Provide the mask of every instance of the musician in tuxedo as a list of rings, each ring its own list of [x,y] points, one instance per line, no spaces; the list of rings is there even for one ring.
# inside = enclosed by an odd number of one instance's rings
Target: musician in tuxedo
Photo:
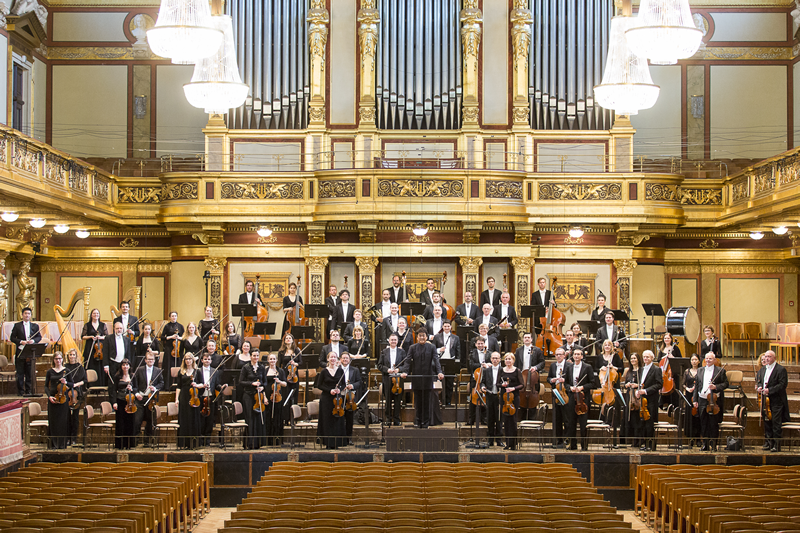
[[[432,294],[432,301],[430,305],[426,305],[423,311],[423,316],[427,321],[433,318],[434,309],[442,309],[442,295],[437,291]]]
[[[140,336],[140,329],[137,317],[129,314],[130,305],[128,301],[122,301],[119,306],[121,314],[115,318],[114,317],[113,323],[122,322],[124,329],[124,335],[134,335],[134,341]]]
[[[329,332],[330,343],[323,346],[320,355],[319,361],[321,368],[327,366],[328,356],[329,353],[333,352],[337,355],[337,359],[340,357],[342,352],[347,350],[346,346],[340,342],[340,335],[339,331],[334,329]]]
[[[160,341],[161,346],[164,352],[162,367],[164,369],[166,390],[170,390],[173,382],[172,379],[171,369],[174,367],[178,368],[181,364],[180,357],[181,359],[180,345],[185,329],[183,325],[178,322],[178,316],[177,312],[173,311],[169,313],[169,322],[163,326]],[[173,351],[175,351],[175,340],[178,344],[178,349],[173,357]]]
[[[134,359],[133,345],[127,336],[124,336],[124,328],[122,322],[116,322],[114,325],[114,335],[107,335],[103,341],[103,369],[107,376],[112,379],[108,379],[109,398],[116,398],[117,390],[116,384],[111,382],[119,371],[121,362],[125,359],[129,361]]]
[[[506,323],[512,327],[517,327],[518,319],[514,306],[510,305],[510,296],[508,292],[502,292],[500,299],[500,303],[494,306],[492,316],[496,319],[498,323]]]
[[[339,300],[337,288],[335,285],[329,285],[329,295],[325,298],[325,304],[329,310],[328,325],[327,327],[328,331],[335,329],[336,310]],[[323,367],[327,365],[327,360],[323,366]]]
[[[421,292],[419,296],[419,301],[427,306],[433,305],[433,295],[437,292],[435,288],[435,282],[433,278],[428,278],[426,281],[426,289]]]
[[[216,415],[219,405],[215,400],[218,392],[226,386],[221,384],[221,373],[216,371],[212,364],[212,354],[207,352],[202,354],[201,359],[202,365],[196,375],[195,379],[197,384],[202,384],[204,388],[199,391],[201,398],[201,402],[205,402],[204,398],[208,395],[210,412],[209,416],[201,416],[200,432],[201,436],[200,443],[203,447],[210,444],[210,438],[214,428]]]
[[[20,355],[24,347],[29,344],[36,344],[40,342],[42,337],[39,326],[31,321],[32,310],[29,306],[22,309],[22,320],[13,325],[9,338],[10,342],[16,345],[15,356],[15,370],[18,393],[20,396],[31,393],[31,368],[32,362],[30,358],[21,359]]]
[[[762,409],[765,413],[765,398],[769,399],[771,418],[769,421],[762,415],[765,442],[762,449],[777,452],[781,449],[782,429],[783,423],[789,421],[790,417],[788,400],[786,390],[788,382],[788,376],[786,368],[776,362],[775,351],[769,350],[762,355],[763,366],[758,370],[756,377],[756,390],[762,399]]]
[[[382,325],[381,323],[382,338],[388,340],[389,335],[394,332],[398,331],[399,323],[402,318],[399,314],[399,303],[392,303],[390,307],[390,313],[383,316]]]
[[[402,380],[400,383],[400,393],[396,394],[392,393],[392,376],[399,373],[399,367],[403,363],[406,356],[406,351],[398,347],[399,338],[397,333],[393,332],[388,336],[389,346],[382,351],[378,360],[377,367],[382,373],[382,387],[384,396],[385,408],[384,425],[390,425],[401,426],[401,421],[402,399],[403,393]]]
[[[482,313],[476,321],[475,320],[474,327],[475,331],[479,331],[479,327],[482,325],[486,325],[488,329],[490,328],[499,321],[492,315],[494,308],[489,304],[487,303],[482,306]]]
[[[471,392],[477,385],[474,374],[477,369],[481,367],[487,367],[490,363],[490,352],[486,350],[484,337],[477,337],[475,343],[475,347],[470,353],[468,360],[468,367],[470,374],[469,391]],[[469,425],[474,425],[475,421],[476,406],[470,400],[468,411]],[[481,423],[486,425],[486,411],[485,406],[481,405]]]
[[[410,373],[412,377],[412,387],[414,391],[414,398],[416,413],[416,419],[420,428],[426,428],[430,425],[431,417],[431,410],[430,405],[433,386],[432,373],[440,380],[444,379],[436,349],[433,344],[427,342],[428,335],[426,330],[423,326],[417,332],[417,343],[411,346],[406,360],[401,369],[401,375],[404,379]]]
[[[460,361],[460,339],[451,332],[452,327],[450,322],[445,320],[442,326],[442,331],[433,336],[433,343],[441,360],[451,360]],[[451,403],[454,386],[455,381],[453,377],[445,377],[445,404],[449,406]]]
[[[400,276],[395,275],[392,279],[392,286],[387,289],[390,293],[390,301],[393,303],[402,303],[405,299],[404,289],[401,285],[401,281]]]
[[[542,350],[532,343],[533,338],[530,332],[523,333],[523,345],[518,348],[515,353],[515,362],[514,366],[519,369],[525,375],[529,375],[531,369],[535,369],[540,374],[542,373],[545,365],[545,359]],[[528,420],[529,409],[520,407],[520,420]],[[538,381],[534,386],[538,386]]]
[[[144,433],[146,441],[150,441],[154,435],[154,424],[158,422],[155,418],[155,409],[151,410],[150,406],[158,405],[158,391],[164,390],[164,378],[162,370],[155,365],[155,353],[147,352],[144,358],[144,364],[136,370],[135,376],[137,393],[135,395],[137,406],[134,423],[134,432],[137,436],[141,430],[142,421],[146,423]]]
[[[380,312],[380,316],[373,318],[373,322],[381,326],[384,318],[389,316],[391,312],[391,308],[392,302],[390,298],[390,289],[384,289],[382,292],[382,301],[375,305],[373,309]],[[376,336],[378,335],[376,332]]]
[[[562,347],[564,349],[567,359],[571,361],[571,354],[574,349],[581,349],[585,354],[586,352],[580,344],[576,342],[574,338],[574,334],[572,330],[566,330],[564,334],[564,343]]]
[[[206,343],[206,345],[202,355],[200,355],[200,360],[206,354],[210,355],[211,359],[211,367],[216,368],[220,365],[223,360],[223,356],[217,353],[217,344],[213,339],[209,339]]]
[[[488,367],[484,369],[482,377],[481,389],[485,394],[486,400],[487,422],[487,433],[489,441],[489,446],[493,446],[495,443],[499,446],[504,446],[501,440],[502,432],[502,420],[500,414],[500,397],[502,390],[500,383],[501,373],[499,352],[492,352],[490,359],[490,363]]]
[[[459,326],[465,326],[469,328],[473,328],[475,323],[481,314],[480,307],[473,302],[473,297],[471,291],[466,291],[464,294],[464,302],[456,307],[456,324]]]
[[[336,314],[334,318],[335,323],[332,329],[345,329],[347,324],[354,321],[355,306],[349,303],[350,294],[348,289],[342,289],[339,294],[339,298],[340,302],[335,306]]]
[[[610,310],[606,312],[604,319],[604,324],[596,331],[596,345],[602,346],[602,341],[607,340],[611,340],[614,344],[614,348],[623,348],[624,351],[627,346],[627,339],[624,338],[625,336],[621,329],[614,324],[614,312]]]
[[[577,450],[577,444],[576,434],[578,424],[580,428],[581,451],[588,451],[588,411],[581,415],[576,414],[577,394],[583,391],[584,397],[584,402],[588,406],[592,399],[591,392],[594,386],[594,372],[589,364],[583,362],[583,351],[577,348],[573,353],[573,364],[565,368],[565,383],[569,391],[569,401],[567,405],[567,414],[570,418],[567,435],[570,441],[570,450]]]
[[[639,381],[637,390],[635,392],[637,398],[646,398],[648,403],[647,407],[650,414],[649,420],[643,421],[642,438],[644,443],[641,447],[642,451],[656,451],[655,428],[655,424],[658,419],[658,409],[659,395],[660,391],[663,386],[663,379],[661,369],[653,362],[655,358],[654,353],[650,350],[645,350],[642,354],[642,368],[639,374]]]
[[[429,332],[432,338],[436,336],[442,329],[443,324],[448,321],[442,317],[443,307],[433,307],[433,314],[432,318],[428,319],[425,326],[427,331]]]
[[[501,292],[499,289],[495,289],[495,280],[493,277],[489,276],[486,281],[488,288],[481,293],[480,298],[480,302],[481,307],[488,303],[493,308],[501,303]]]
[[[362,311],[354,306],[354,310],[352,314],[353,321],[347,325],[343,334],[343,339],[346,345],[353,339],[353,331],[357,325],[363,329],[365,341],[369,341],[369,328],[367,323],[362,320]]]
[[[473,345],[478,338],[483,338],[486,349],[491,353],[495,351],[499,351],[500,347],[499,343],[494,335],[488,335],[488,328],[485,324],[481,324],[478,328],[478,335],[473,339]]]
[[[255,283],[251,280],[247,280],[245,286],[245,292],[239,295],[238,304],[249,304],[251,305],[255,304],[264,306],[259,294],[255,289]]]
[[[704,365],[697,372],[695,390],[693,394],[693,402],[699,413],[701,428],[701,437],[705,440],[700,451],[716,451],[719,434],[719,425],[724,415],[724,391],[729,385],[725,368],[715,366],[716,355],[709,351],[704,358]],[[707,410],[712,394],[716,394],[716,402],[719,407],[719,413],[715,415]]]
[[[567,423],[570,418],[567,411],[567,406],[560,403],[557,399],[555,393],[552,393],[554,444],[557,448],[564,447],[564,438],[566,434],[567,427]],[[566,361],[564,347],[558,347],[555,351],[556,361],[550,365],[547,380],[551,386],[551,390],[555,390],[559,383],[566,383],[565,375],[567,367],[572,366],[572,363]]]
[[[340,360],[342,370],[344,374],[343,381],[343,389],[350,391],[354,391],[356,402],[360,400],[362,393],[361,388],[362,382],[360,369],[350,365],[351,360],[350,355],[347,351],[343,351]],[[345,410],[346,440],[346,444],[352,444],[353,425],[354,411],[349,410]]]
[[[546,289],[546,278],[541,277],[537,280],[538,286],[538,290],[536,290],[532,293],[531,298],[532,305],[537,306],[548,306],[552,297],[552,292]]]

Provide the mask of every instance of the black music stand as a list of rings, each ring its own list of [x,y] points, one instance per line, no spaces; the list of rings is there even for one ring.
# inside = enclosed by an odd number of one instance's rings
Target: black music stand
[[[278,351],[282,344],[282,339],[262,339],[259,344],[258,349],[262,352],[271,352]]]
[[[400,304],[400,315],[403,316],[413,315],[415,316],[423,314],[426,306],[420,302],[404,302]],[[410,323],[408,326],[411,327]]]
[[[612,311],[614,315],[614,319],[615,321],[624,322],[629,322],[630,320],[628,313],[623,310],[612,310]]]
[[[505,329],[497,328],[496,330],[498,333],[498,340],[503,348],[504,351],[506,352],[510,351],[510,346],[514,343],[518,342],[519,338],[519,332],[514,328],[509,328]]]
[[[259,336],[264,335],[271,336],[275,334],[277,327],[277,323],[273,322],[258,322],[254,324],[254,335]]]
[[[330,314],[330,308],[325,304],[307,304],[304,306],[305,314],[306,319],[321,319],[327,321]],[[326,339],[328,336],[328,332],[324,331],[321,338]]]
[[[587,341],[589,337],[595,337],[597,331],[600,327],[600,325],[597,321],[591,320],[580,320],[576,323],[578,323],[580,327],[582,332],[586,335]]]
[[[655,344],[656,334],[654,327],[654,318],[657,316],[667,316],[661,304],[655,303],[657,304],[641,304],[644,310],[646,315],[651,317],[651,329],[649,335]],[[645,331],[645,336],[649,333]]]
[[[232,304],[232,310],[231,315],[240,317],[240,332],[243,337],[244,329],[244,325],[243,327],[245,317],[256,317],[258,312],[256,304]]]
[[[468,358],[471,351],[472,339],[479,334],[473,329],[464,327],[458,329],[457,334],[461,342],[461,350],[462,356],[461,360],[463,369],[467,367]]]
[[[20,353],[16,357],[24,359],[31,359],[31,393],[23,396],[26,397],[40,397],[41,395],[36,393],[36,359],[42,355],[47,347],[47,343],[38,343],[34,344],[29,344],[25,345]]]
[[[315,326],[291,326],[291,332],[292,336],[297,340],[310,340],[314,339]]]

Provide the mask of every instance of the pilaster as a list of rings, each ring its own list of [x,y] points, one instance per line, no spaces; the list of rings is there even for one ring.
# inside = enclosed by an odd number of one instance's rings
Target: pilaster
[[[637,264],[636,260],[621,259],[614,261],[614,265],[618,282],[617,285],[617,308],[626,311],[629,315],[631,312],[632,276]]]
[[[462,116],[462,129],[477,131],[479,123],[479,105],[478,92],[479,82],[478,75],[479,53],[482,35],[482,13],[478,6],[478,0],[463,0],[463,8],[460,13],[463,66],[463,93]]]
[[[213,310],[213,316],[221,318],[222,304],[222,290],[224,269],[227,263],[226,258],[214,257],[209,257],[205,259],[204,263],[211,277],[210,282],[210,289],[209,304]]]
[[[307,15],[309,48],[311,60],[311,76],[309,110],[309,129],[319,130],[325,128],[325,95],[326,89],[325,66],[325,56],[328,34],[328,24],[330,20],[329,11],[325,8],[326,0],[311,0],[311,5]]]
[[[482,258],[478,257],[470,257],[468,256],[459,258],[459,262],[462,268],[462,286],[464,292],[472,292],[473,300],[477,305],[479,302],[479,294],[477,294],[480,268],[483,262]]]
[[[325,273],[328,262],[328,257],[307,257],[305,260],[309,275],[309,285],[310,289],[309,300],[310,304],[319,305],[324,304],[325,296],[324,287],[325,289]],[[322,343],[327,335],[323,335],[322,327],[323,319],[310,319],[315,328],[315,340]]]
[[[523,305],[529,305],[530,291],[531,286],[530,282],[535,259],[530,257],[516,257],[511,259],[511,263],[514,270],[514,284],[512,288],[514,301],[516,305],[519,314]],[[531,331],[530,319],[526,318],[520,318],[517,329],[521,332]]]
[[[34,318],[38,318],[39,314],[34,307],[35,302],[34,295],[36,287],[35,281],[27,275],[30,273],[33,256],[28,254],[17,254],[19,265],[16,279],[18,288],[16,299],[16,320],[21,320],[23,308],[28,307],[32,309]]]

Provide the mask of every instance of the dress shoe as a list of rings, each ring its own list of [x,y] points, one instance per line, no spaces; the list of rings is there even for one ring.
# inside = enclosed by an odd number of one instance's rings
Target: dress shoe
[[[708,445],[704,443],[700,448],[699,452],[700,451],[708,451],[709,449]]]
[[[505,447],[505,444],[501,441],[497,441],[496,443],[498,447]]]
[[[771,443],[768,441],[767,441],[763,444],[762,449],[763,450],[770,450],[772,447]]]
[[[640,451],[649,451],[649,449],[646,445],[642,445],[640,448]]]
[[[773,452],[779,452],[780,450],[780,448],[776,445],[777,446],[773,446],[770,451]]]

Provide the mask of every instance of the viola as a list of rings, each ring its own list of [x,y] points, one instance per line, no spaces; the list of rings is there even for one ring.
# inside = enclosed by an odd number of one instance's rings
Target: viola
[[[635,392],[634,393],[635,388],[628,388],[628,402],[630,411],[638,411],[642,408],[642,403],[641,399],[636,397]]]
[[[125,396],[126,403],[125,410],[126,413],[131,414],[136,413],[137,409],[135,402],[135,395],[130,384],[128,386],[128,391]]]
[[[665,395],[669,394],[673,391],[675,383],[669,363],[669,358],[664,356],[659,363],[659,367],[661,368],[662,374],[663,385],[660,391],[661,395]]]
[[[79,405],[79,397],[77,388],[73,387],[70,391],[68,395],[69,403],[70,408],[76,409]]]
[[[614,382],[615,384],[619,376],[617,369],[609,363],[600,370],[599,376],[601,387],[592,391],[592,401],[598,405],[613,405],[615,401]]]
[[[504,392],[502,395],[503,402],[502,413],[507,415],[512,416],[516,413],[516,408],[514,404],[514,392]],[[504,388],[508,386],[507,381],[503,386]]]
[[[333,404],[333,416],[340,417],[344,416],[345,409],[344,408],[344,396],[341,394],[339,394],[334,397]]]
[[[524,387],[520,395],[520,404],[522,408],[536,408],[539,404],[540,400],[539,389],[539,372],[534,368],[530,368],[528,372],[522,372]]]
[[[102,361],[103,357],[103,353],[102,342],[95,341],[94,345],[93,356],[94,360],[98,361]]]
[[[770,400],[768,396],[762,392],[759,396],[759,409],[761,413],[762,419],[765,421],[772,421],[772,414],[770,406]]]
[[[648,407],[648,403],[647,398],[643,396],[640,400],[641,401],[640,416],[643,421],[648,421],[651,417]]]

